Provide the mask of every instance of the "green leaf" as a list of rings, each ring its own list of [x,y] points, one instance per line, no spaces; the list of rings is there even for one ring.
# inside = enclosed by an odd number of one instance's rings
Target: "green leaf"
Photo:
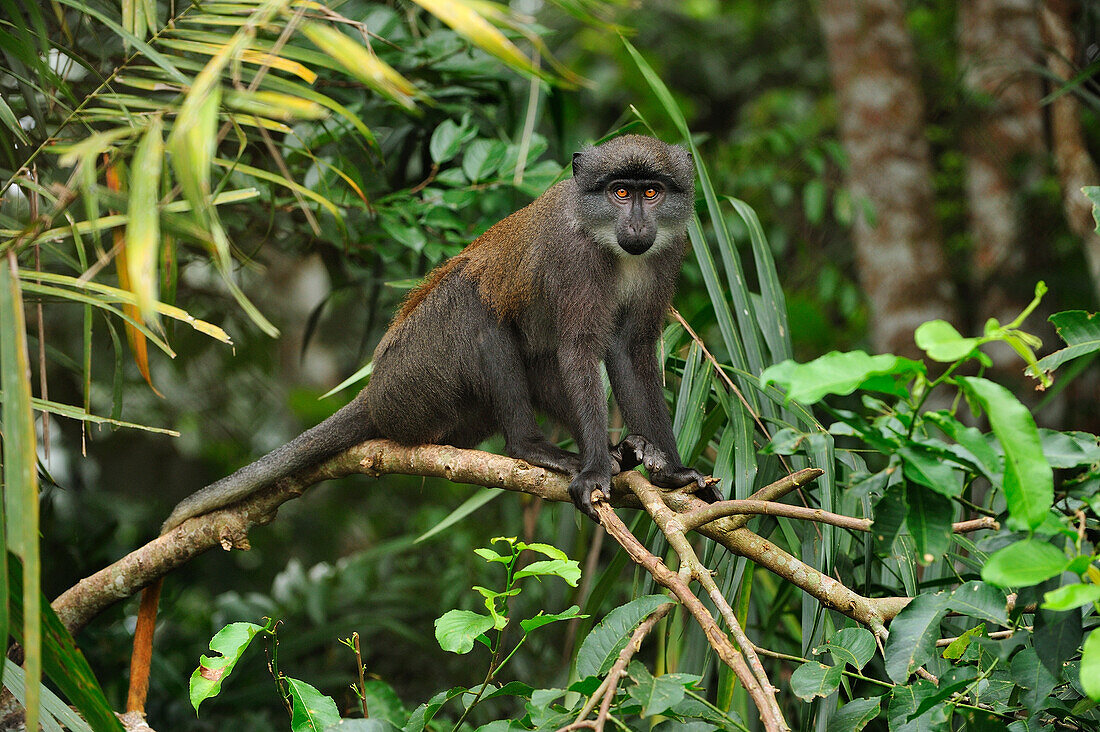
[[[435,635],[438,643],[443,650],[458,654],[465,654],[472,650],[476,637],[494,628],[494,622],[492,618],[472,611],[452,609],[435,621]]]
[[[0,551],[10,551],[22,559],[23,577],[21,604],[29,610],[23,616],[22,635],[24,639],[26,661],[24,670],[27,678],[26,720],[29,729],[37,729],[42,667],[41,643],[42,639],[41,615],[37,608],[40,602],[39,503],[36,444],[24,310],[17,274],[18,268],[14,252],[10,251],[5,255],[0,254],[0,385],[3,389],[4,399],[0,413],[0,430],[3,436],[3,505],[0,511]],[[0,566],[0,580],[4,581],[0,594],[0,627],[5,637],[16,630],[9,626],[8,602],[16,602],[18,598],[7,599],[8,587],[7,577]]]
[[[219,656],[201,656],[199,666],[193,673],[190,680],[190,700],[197,713],[202,702],[220,694],[222,683],[231,673],[236,664],[255,636],[264,630],[263,626],[245,622],[238,622],[227,625],[212,637],[209,648]]]
[[[130,283],[140,315],[147,322],[157,322],[157,313],[155,304],[158,300],[158,258],[160,254],[160,217],[158,205],[163,157],[163,119],[159,116],[153,116],[134,154],[129,184],[128,221],[125,234],[126,260]]]
[[[437,17],[462,36],[487,53],[499,59],[509,66],[534,76],[540,76],[539,71],[525,55],[499,30],[487,21],[478,11],[478,6],[466,0],[413,0],[419,5]]]
[[[972,639],[976,637],[984,637],[985,623],[982,623],[977,626],[966,631],[961,635],[955,638],[944,650],[942,654],[943,658],[950,660],[956,660],[962,657],[969,646]]]
[[[1003,591],[989,584],[977,581],[968,581],[958,587],[952,592],[949,605],[951,611],[999,625],[1008,625],[1006,598]]]
[[[1095,232],[1100,234],[1100,186],[1085,186],[1081,188],[1082,193],[1093,203],[1093,213],[1094,221],[1096,225]]]
[[[1063,551],[1048,543],[1037,539],[1025,539],[999,549],[990,556],[981,571],[982,580],[1001,587],[1024,587],[1037,584],[1062,573],[1070,563]]]
[[[894,542],[904,523],[908,509],[906,497],[907,492],[904,485],[896,485],[887,489],[875,505],[874,510],[874,518],[872,526],[872,537],[876,553],[883,554],[889,554],[892,550]]]
[[[322,732],[327,728],[340,722],[339,711],[333,699],[320,693],[316,688],[302,681],[290,677],[286,677],[289,692],[292,704],[292,713],[291,726],[292,732]]]
[[[804,404],[815,404],[828,394],[847,395],[877,376],[887,375],[899,378],[907,378],[924,371],[923,363],[887,354],[871,356],[862,351],[840,352],[833,351],[805,364],[801,364],[788,360],[765,369],[760,377],[761,386],[766,387],[770,382],[782,387],[787,392],[786,401],[794,401]]]
[[[629,696],[642,706],[641,717],[649,717],[661,714],[682,701],[685,695],[685,687],[693,685],[698,682],[700,677],[688,674],[677,673],[654,676],[647,673],[638,680],[636,684],[628,689]]]
[[[464,687],[454,687],[450,689],[439,692],[428,701],[416,708],[410,716],[403,728],[403,732],[421,732],[427,725],[442,706],[450,700],[469,691]]]
[[[1033,715],[1044,704],[1058,681],[1040,660],[1036,648],[1025,648],[1016,654],[1012,659],[1010,666],[1011,680],[1028,691],[1021,695],[1021,700]]]
[[[924,323],[917,328],[914,334],[916,345],[927,353],[930,358],[938,362],[950,363],[964,359],[974,351],[983,340],[976,338],[964,338],[951,324],[941,320],[933,320]]]
[[[889,636],[884,649],[885,665],[888,676],[896,683],[904,684],[912,673],[932,658],[935,651],[935,642],[940,636],[940,621],[948,610],[950,596],[943,593],[917,595],[891,623]]]
[[[665,595],[647,595],[636,599],[611,611],[589,634],[583,641],[577,654],[576,672],[579,679],[583,679],[589,676],[601,676],[609,669],[637,626],[657,608],[672,601]]]
[[[864,628],[845,628],[836,632],[832,638],[822,647],[815,649],[815,653],[826,651],[830,652],[834,660],[840,665],[849,664],[859,671],[873,657],[877,647],[872,633]]]
[[[807,701],[816,696],[827,697],[837,690],[843,677],[843,666],[831,666],[812,661],[803,664],[794,670],[790,679],[790,688],[793,693],[800,698]]]
[[[443,531],[474,513],[483,506],[503,494],[504,490],[484,487],[480,489],[430,529],[416,538],[414,543],[419,543]]]
[[[928,488],[942,496],[950,497],[959,495],[963,487],[960,471],[952,464],[944,461],[943,456],[936,454],[921,446],[914,444],[910,444],[896,451],[902,459],[904,475],[910,480]]]
[[[500,166],[504,159],[506,152],[506,145],[500,141],[479,139],[470,144],[466,149],[463,158],[462,169],[467,178],[474,183],[482,181],[490,177]]]
[[[408,110],[416,109],[414,96],[417,92],[416,87],[388,64],[381,60],[367,47],[336,29],[319,22],[306,21],[301,24],[302,33],[318,47],[344,68],[348,73],[379,93]]]
[[[803,190],[803,205],[808,221],[812,224],[816,226],[820,224],[824,216],[826,201],[826,193],[824,184],[821,180],[816,179],[808,181]]]
[[[1059,611],[1068,611],[1090,603],[1100,601],[1100,585],[1079,583],[1073,583],[1045,593],[1043,602],[1041,606],[1045,609]]]
[[[95,732],[83,719],[47,687],[41,686],[42,703],[41,707],[42,713],[41,726],[47,730],[61,730],[61,724],[70,732]],[[8,659],[4,659],[3,674],[3,687],[11,692],[17,702],[25,707],[25,676],[22,668]]]
[[[1053,503],[1053,475],[1051,467],[1043,453],[1040,437],[1031,413],[1003,386],[979,377],[959,377],[958,382],[969,397],[980,403],[988,417],[992,431],[1000,443],[1005,453],[1005,470],[1003,486],[1009,513],[1008,528],[1019,529],[1033,529],[1042,523]]]
[[[40,594],[39,599],[43,629],[42,664],[46,675],[89,722],[97,732],[123,732],[123,727],[114,713],[82,652],[78,648],[74,640],[52,609],[47,599]],[[6,564],[11,590],[9,599],[11,618],[9,631],[16,642],[22,643],[23,611],[23,568],[17,557],[9,552]],[[8,583],[4,583],[4,591],[8,590]]]
[[[1072,310],[1054,314],[1048,319],[1055,327],[1058,334],[1066,343],[1067,347],[1050,354],[1038,361],[1038,368],[1044,372],[1051,373],[1067,361],[1100,351],[1100,318],[1097,313],[1091,313],[1080,310]],[[1029,370],[1029,375],[1037,376]]]
[[[828,732],[858,732],[879,715],[881,702],[880,698],[856,698],[839,708],[829,720]]]
[[[546,614],[542,611],[532,618],[521,620],[520,624],[525,633],[530,632],[540,627],[558,621],[589,617],[581,614],[579,607],[574,605],[561,613],[555,614]]]
[[[929,565],[946,553],[951,543],[954,509],[950,498],[920,485],[909,483],[907,490],[908,511],[906,521],[911,535],[914,541],[918,560],[922,565]]]
[[[909,719],[925,700],[937,695],[937,687],[929,681],[923,679],[906,686],[895,686],[891,693],[891,697],[887,710],[887,718],[891,732],[937,732],[948,729],[946,725],[950,709],[946,704],[938,704],[913,720]]]
[[[523,569],[515,573],[515,579],[526,577],[546,575],[559,577],[566,581],[570,586],[576,587],[581,574],[578,562],[571,560],[554,559],[534,562],[528,565]]]
[[[434,130],[429,143],[429,150],[433,163],[440,164],[447,162],[455,157],[466,143],[473,139],[477,134],[477,129],[468,125],[468,118],[464,117],[461,126],[452,119],[446,119]]]
[[[536,543],[523,543],[521,548],[539,553],[552,559],[568,560],[569,559],[565,552],[555,546],[543,543],[534,542]]]
[[[1100,630],[1093,630],[1085,640],[1083,646],[1082,657],[1079,671],[1081,687],[1092,700],[1100,702]]]
[[[1063,432],[1041,428],[1039,431],[1043,452],[1052,468],[1073,468],[1090,465],[1100,461],[1100,438],[1090,433],[1074,431]]]
[[[364,690],[366,705],[372,720],[385,721],[399,728],[404,724],[408,717],[408,713],[393,688],[383,681],[375,679],[367,679]]]

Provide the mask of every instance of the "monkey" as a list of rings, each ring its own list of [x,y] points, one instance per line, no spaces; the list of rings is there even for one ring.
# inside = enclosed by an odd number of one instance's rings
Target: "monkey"
[[[627,134],[573,154],[572,175],[494,226],[435,269],[408,295],[375,350],[370,381],[351,403],[297,438],[180,502],[162,526],[163,534],[189,518],[237,502],[263,486],[371,438],[388,438],[402,444],[433,443],[472,448],[493,434],[503,434],[507,455],[570,476],[569,494],[576,507],[595,520],[592,497],[597,489],[609,498],[612,475],[644,463],[654,484],[672,490],[695,482],[705,500],[717,499],[705,476],[681,462],[664,399],[656,348],[687,244],[686,227],[694,212],[694,164],[689,151],[646,136]],[[600,371],[602,362],[630,434],[614,447],[607,442],[608,406]],[[579,451],[572,453],[549,442],[535,419],[540,411],[571,432]]]
[[[365,440],[384,437],[405,444],[437,443],[472,448],[493,434],[503,433],[507,455],[570,476],[569,495],[578,509],[595,520],[594,492],[610,497],[611,477],[643,463],[653,483],[668,490],[696,483],[698,496],[712,503],[719,495],[705,476],[681,462],[664,398],[656,348],[687,244],[686,227],[694,212],[694,163],[686,149],[632,133],[573,154],[572,177],[556,184],[528,205],[494,225],[455,256],[438,266],[408,295],[375,350],[371,380],[352,402],[297,438],[178,503],[160,529],[163,535],[190,518],[235,503],[278,479],[322,461]],[[160,582],[143,589],[132,661],[128,711],[143,711]],[[600,370],[604,364],[614,397],[631,432],[617,446],[608,444],[608,406]],[[570,453],[549,442],[535,419],[539,411],[571,432],[579,451]]]

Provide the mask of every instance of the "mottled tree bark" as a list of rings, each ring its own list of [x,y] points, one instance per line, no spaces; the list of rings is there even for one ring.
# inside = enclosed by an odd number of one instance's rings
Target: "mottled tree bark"
[[[962,145],[967,159],[966,184],[970,234],[973,240],[972,283],[976,297],[976,322],[969,324],[972,330],[979,329],[987,318],[996,316],[1003,324],[1016,316],[1030,300],[1035,283],[1027,281],[1025,246],[1030,235],[1023,220],[1020,193],[1040,175],[1044,146],[1041,108],[1042,82],[1033,68],[1042,58],[1035,0],[968,0],[958,5],[958,36],[963,85],[977,111],[964,130]],[[1006,347],[1002,354],[1014,364],[1019,359]]]
[[[1100,184],[1100,174],[1086,147],[1078,112],[1077,101],[1071,92],[1058,97],[1050,104],[1052,149],[1061,184],[1063,203],[1070,229],[1083,239],[1084,253],[1096,297],[1100,301],[1100,235],[1095,233],[1090,201],[1081,192],[1081,186]],[[1043,41],[1047,46],[1047,66],[1058,79],[1068,80],[1076,76],[1075,62],[1078,50],[1071,23],[1078,4],[1072,0],[1046,0],[1041,11],[1041,25]]]
[[[912,42],[905,27],[904,4],[893,0],[822,0],[818,8],[839,108],[841,138],[849,158],[849,184],[855,196],[869,199],[875,211],[872,220],[860,216],[855,228],[856,257],[861,281],[872,306],[871,339],[876,350],[914,355],[913,330],[924,321],[940,317],[955,322],[954,290],[947,271],[933,208],[932,170],[929,147],[924,135],[924,104],[918,83]]]

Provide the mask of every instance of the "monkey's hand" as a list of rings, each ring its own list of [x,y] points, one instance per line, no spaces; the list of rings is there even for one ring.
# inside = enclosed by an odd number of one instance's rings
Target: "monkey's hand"
[[[693,468],[683,466],[677,457],[669,455],[641,435],[632,434],[627,436],[612,449],[612,457],[619,462],[621,470],[630,469],[640,464],[646,468],[651,482],[659,487],[670,490],[683,487],[693,483],[698,487],[694,494],[711,504],[720,499],[714,486],[714,481]]]
[[[599,520],[592,503],[592,493],[597,490],[602,492],[605,498],[609,499],[611,495],[611,474],[598,471],[588,470],[580,472],[574,477],[569,486],[568,491],[575,506],[593,520],[598,522]]]

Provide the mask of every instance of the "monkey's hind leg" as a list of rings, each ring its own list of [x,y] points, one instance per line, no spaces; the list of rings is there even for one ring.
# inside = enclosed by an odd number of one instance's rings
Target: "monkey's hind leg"
[[[491,314],[486,313],[488,323],[479,336],[479,355],[484,391],[498,427],[505,437],[505,451],[509,456],[542,467],[572,476],[580,471],[581,463],[578,455],[559,448],[548,440],[537,424],[528,378],[515,336],[496,321]]]

